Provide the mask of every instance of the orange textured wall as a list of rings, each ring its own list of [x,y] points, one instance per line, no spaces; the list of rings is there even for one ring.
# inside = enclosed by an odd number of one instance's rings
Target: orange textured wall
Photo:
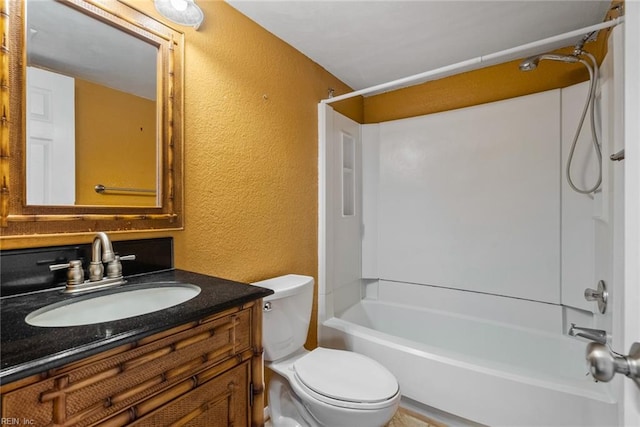
[[[198,1],[205,14],[205,21],[198,31],[185,27],[185,227],[183,232],[174,233],[177,268],[248,282],[288,273],[306,274],[317,278],[317,103],[326,96],[330,87],[338,94],[352,90],[321,67],[235,10],[224,1]],[[342,112],[362,121],[362,103],[356,100],[342,107]],[[158,16],[151,2],[132,0],[126,2],[153,16]],[[316,346],[315,322],[310,329],[309,346]]]
[[[156,102],[80,79],[76,79],[76,205],[87,205],[156,206],[156,197],[130,193],[112,193],[98,194],[93,190],[96,184],[114,187],[122,187],[148,189],[156,189]]]

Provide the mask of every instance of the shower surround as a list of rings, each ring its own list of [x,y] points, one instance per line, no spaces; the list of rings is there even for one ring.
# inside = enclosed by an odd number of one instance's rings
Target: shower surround
[[[595,383],[587,374],[584,356],[586,342],[566,335],[570,323],[612,331],[612,310],[601,316],[595,303],[584,300],[583,291],[601,279],[612,283],[613,226],[620,204],[621,175],[604,162],[602,190],[593,196],[574,193],[564,179],[563,170],[588,88],[588,82],[570,87],[432,115],[362,126],[338,114],[325,105],[320,105],[320,163],[321,177],[320,200],[319,333],[320,345],[359,351],[381,362],[397,376],[404,396],[426,414],[446,412],[455,424],[522,425],[616,425],[618,413],[615,384]],[[621,98],[613,82],[613,61],[610,56],[603,64],[597,103],[604,155],[617,150],[614,110]],[[580,136],[573,163],[574,179],[582,186],[593,181],[597,168],[586,127]]]

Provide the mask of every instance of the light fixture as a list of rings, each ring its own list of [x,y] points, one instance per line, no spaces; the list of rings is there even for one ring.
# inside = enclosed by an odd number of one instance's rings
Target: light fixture
[[[196,5],[194,0],[154,0],[154,4],[157,11],[164,17],[173,22],[181,25],[190,26],[197,30],[203,21],[204,15],[201,9]]]

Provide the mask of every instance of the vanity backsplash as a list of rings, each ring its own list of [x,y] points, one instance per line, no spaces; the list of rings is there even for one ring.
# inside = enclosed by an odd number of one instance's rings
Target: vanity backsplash
[[[67,269],[50,271],[49,265],[64,264],[74,260],[81,260],[87,278],[87,268],[92,255],[92,247],[90,242],[85,244],[0,251],[0,296],[6,296],[47,289],[64,285],[66,281]],[[166,270],[173,268],[173,238],[161,238],[121,241],[113,241],[112,245],[115,253],[120,256],[135,255],[137,259],[123,262],[124,277],[129,276]]]

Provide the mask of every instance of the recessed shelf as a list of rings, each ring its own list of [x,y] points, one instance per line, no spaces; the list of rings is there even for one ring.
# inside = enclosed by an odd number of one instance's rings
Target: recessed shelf
[[[355,213],[355,176],[354,172],[355,164],[355,141],[353,137],[344,133],[341,135],[342,149],[342,216],[353,216]]]

